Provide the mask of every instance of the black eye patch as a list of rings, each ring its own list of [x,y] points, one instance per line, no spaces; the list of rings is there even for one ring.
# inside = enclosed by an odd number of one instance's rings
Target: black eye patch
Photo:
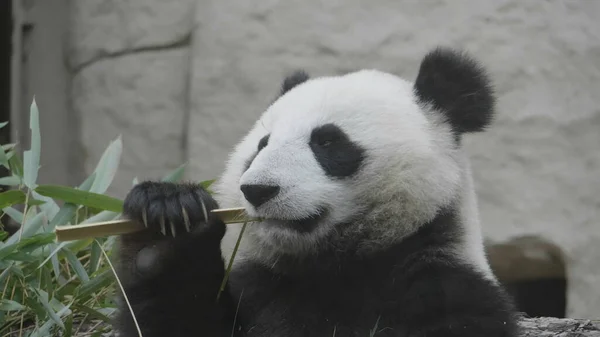
[[[349,138],[339,127],[334,124],[326,124],[314,129],[311,134],[310,145],[316,159],[327,175],[331,177],[342,178],[349,177],[357,172],[365,158],[365,150]]]
[[[267,135],[260,139],[260,140],[257,146],[257,152],[250,158],[246,161],[245,166],[244,172],[247,171],[250,166],[255,158],[262,149],[268,145],[268,143],[270,135]]]
[[[266,135],[259,141],[258,146],[258,152],[259,152],[265,147],[268,145],[269,137],[271,135]]]

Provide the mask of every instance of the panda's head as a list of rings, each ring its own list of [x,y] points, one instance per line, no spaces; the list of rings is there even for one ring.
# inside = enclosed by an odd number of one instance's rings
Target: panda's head
[[[264,113],[250,132],[235,149],[217,187],[221,207],[245,207],[249,215],[267,219],[249,226],[248,233],[256,247],[266,250],[299,254],[315,251],[341,237],[353,237],[365,244],[399,240],[433,218],[440,209],[452,203],[459,193],[463,173],[459,158],[461,134],[482,130],[491,120],[494,102],[491,88],[484,72],[474,61],[463,54],[444,49],[436,49],[424,57],[415,83],[410,82],[390,74],[371,70],[364,70],[341,76],[310,79],[303,73],[298,73],[284,81],[281,95]]]

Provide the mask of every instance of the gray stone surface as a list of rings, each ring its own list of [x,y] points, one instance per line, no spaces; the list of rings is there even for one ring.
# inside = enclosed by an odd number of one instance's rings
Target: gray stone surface
[[[524,318],[520,321],[521,337],[600,337],[600,321],[567,319],[559,319],[548,317],[542,317],[540,318]]]
[[[124,148],[120,169],[109,191],[113,195],[123,197],[130,188],[134,177],[145,178],[156,178],[183,163],[186,158],[187,119],[189,114],[190,37],[193,30],[196,0],[157,1],[137,0],[128,1],[108,0],[71,1],[71,29],[68,60],[73,77],[72,88],[72,109],[81,116],[81,134],[86,174],[90,173],[111,141],[121,134]]]
[[[537,234],[557,243],[566,255],[568,282],[568,313],[570,317],[591,318],[600,316],[600,254],[599,243],[600,175],[600,107],[600,21],[596,18],[600,12],[600,1],[522,1],[516,0],[456,1],[328,0],[307,2],[266,0],[260,2],[207,0],[198,3],[193,49],[192,113],[189,126],[189,143],[192,177],[199,179],[213,178],[221,172],[228,153],[275,95],[284,74],[296,68],[304,68],[316,75],[334,74],[362,68],[376,68],[414,79],[422,54],[437,44],[466,48],[489,68],[496,82],[499,98],[499,117],[489,133],[467,137],[466,145],[472,157],[485,235],[496,241],[519,235]]]
[[[185,117],[187,109],[187,74],[189,54],[189,48],[180,48],[167,51],[133,54],[113,59],[96,62],[88,67],[73,78],[73,109],[81,115],[81,123],[82,145],[85,150],[85,167],[87,173],[91,173],[106,147],[121,134],[124,148],[120,168],[109,192],[113,195],[123,197],[131,187],[133,178],[159,178],[165,173],[185,162],[183,149]]]
[[[172,1],[150,0],[78,0],[71,2],[71,24],[74,28],[71,32],[70,54],[69,62],[74,69],[78,69],[90,64],[101,58],[129,53],[133,50],[156,49],[186,40],[193,28],[195,0],[180,0]]]

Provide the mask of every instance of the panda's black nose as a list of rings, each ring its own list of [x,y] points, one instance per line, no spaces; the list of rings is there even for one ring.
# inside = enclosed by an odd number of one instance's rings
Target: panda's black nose
[[[280,188],[279,186],[265,185],[241,185],[241,190],[246,198],[254,207],[258,207],[276,196],[279,192]]]

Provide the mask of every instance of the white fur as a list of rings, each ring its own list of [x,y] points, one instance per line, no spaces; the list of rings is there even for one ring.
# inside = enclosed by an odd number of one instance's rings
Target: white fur
[[[468,167],[464,165],[462,154],[455,147],[449,126],[441,118],[440,114],[418,104],[413,92],[413,84],[390,74],[368,69],[343,76],[318,78],[299,85],[271,105],[233,152],[223,175],[216,185],[217,198],[222,207],[245,207],[250,215],[277,219],[298,219],[313,213],[320,206],[326,205],[331,211],[315,231],[303,234],[276,226],[269,226],[268,222],[251,224],[243,241],[242,255],[249,255],[253,258],[268,259],[283,251],[296,254],[310,253],[318,249],[323,236],[336,230],[336,224],[351,218],[355,219],[349,235],[367,235],[359,242],[364,251],[376,250],[398,241],[432,219],[439,209],[463,193],[465,206],[461,215],[467,228],[464,247],[456,252],[484,270],[489,269],[481,248],[481,241]],[[334,123],[366,150],[366,159],[358,173],[350,179],[338,180],[327,177],[314,157],[308,144],[312,129],[326,123]],[[281,187],[280,195],[255,210],[244,198],[240,190],[240,184],[275,184]],[[239,226],[229,228],[223,247],[227,258],[238,235]],[[243,173],[246,161],[255,154],[259,140],[270,133],[269,143],[256,157],[247,171]]]

